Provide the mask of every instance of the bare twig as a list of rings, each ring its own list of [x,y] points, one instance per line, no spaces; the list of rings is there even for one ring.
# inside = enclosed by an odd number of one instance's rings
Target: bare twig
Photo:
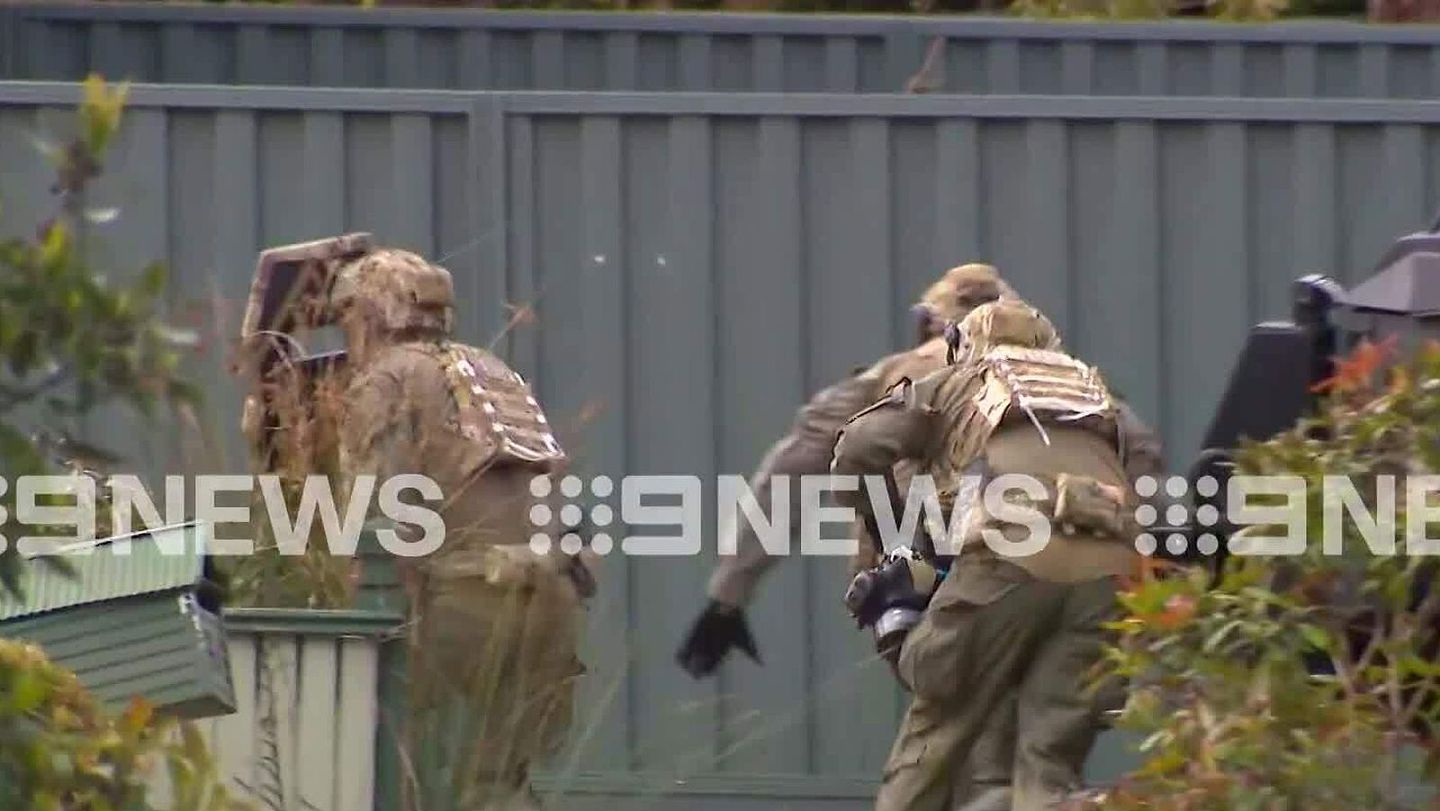
[[[1384,629],[1384,618],[1382,614],[1378,613],[1374,616],[1372,632],[1367,639],[1366,648],[1357,660],[1355,667],[1356,672],[1362,672],[1371,666],[1375,657],[1378,653]]]
[[[946,40],[943,35],[937,35],[932,40],[920,69],[906,81],[904,88],[904,93],[913,94],[932,92],[943,89],[943,82],[937,81],[934,73],[937,62],[944,51]]]
[[[260,657],[259,680],[259,691],[264,707],[256,729],[261,738],[259,742],[262,753],[259,759],[260,774],[262,783],[252,791],[272,811],[284,811],[282,767],[280,761],[278,741],[278,720],[275,714],[276,698],[274,688],[274,675],[268,650],[262,649]]]

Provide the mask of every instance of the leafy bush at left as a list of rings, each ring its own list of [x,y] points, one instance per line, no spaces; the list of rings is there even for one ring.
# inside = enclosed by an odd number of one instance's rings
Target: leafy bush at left
[[[115,286],[89,262],[84,237],[88,225],[108,220],[109,215],[86,208],[85,188],[102,169],[105,153],[119,129],[126,91],[94,77],[87,81],[74,136],[67,144],[44,149],[56,173],[57,213],[28,237],[0,240],[0,475],[52,472],[57,459],[63,459],[77,475],[85,475],[95,454],[71,434],[85,414],[102,405],[121,402],[149,414],[157,404],[184,405],[194,397],[177,370],[188,337],[168,327],[157,317],[165,282],[161,266],[146,268],[135,285]],[[231,798],[222,786],[201,736],[193,726],[159,715],[140,700],[116,716],[98,703],[74,674],[48,659],[40,647],[0,638],[0,809],[7,811],[242,811],[251,807]],[[8,543],[0,557],[0,593],[22,594],[22,566],[58,565],[53,557],[25,561]],[[13,492],[4,512],[14,529]],[[42,534],[45,527],[26,526],[21,534]],[[168,782],[168,792],[154,791]]]
[[[48,660],[39,647],[12,640],[0,640],[0,807],[12,811],[247,811],[251,807],[231,798],[221,784],[203,740],[192,725],[153,714],[151,706],[137,699],[118,717],[104,712],[73,674]],[[155,804],[156,775],[168,775],[170,802],[166,805]]]

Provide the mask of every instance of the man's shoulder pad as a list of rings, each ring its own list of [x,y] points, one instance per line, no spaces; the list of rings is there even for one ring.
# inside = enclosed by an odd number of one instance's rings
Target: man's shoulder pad
[[[847,424],[868,414],[884,408],[913,408],[924,405],[920,393],[919,385],[908,376],[902,378],[887,389],[883,397],[855,414],[847,420]]]
[[[912,401],[911,392],[913,385],[912,381],[907,377],[902,379],[888,389],[883,397],[875,402],[856,413],[846,420],[847,424],[875,411],[889,407],[904,407]]]

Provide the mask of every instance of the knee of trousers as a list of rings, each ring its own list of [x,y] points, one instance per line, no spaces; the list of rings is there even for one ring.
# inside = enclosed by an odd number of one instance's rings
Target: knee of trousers
[[[1003,570],[998,576],[987,567],[961,567],[950,575],[932,600],[922,620],[910,633],[902,646],[896,668],[897,675],[914,695],[942,704],[952,704],[967,697],[978,680],[986,677],[988,663],[982,660],[990,652],[978,649],[987,647],[995,634],[988,626],[1015,612],[1000,604],[1024,583]]]

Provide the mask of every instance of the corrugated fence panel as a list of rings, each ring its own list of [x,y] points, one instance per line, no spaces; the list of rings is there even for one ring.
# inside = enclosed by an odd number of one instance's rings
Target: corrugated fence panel
[[[933,17],[542,13],[472,10],[193,7],[106,3],[71,6],[26,3],[7,7],[0,68],[8,79],[79,80],[90,70],[143,82],[446,89],[898,93],[934,52],[925,84],[933,93],[1434,98],[1440,90],[1440,46],[1424,28],[1384,28],[1337,22],[1234,26],[1185,21],[1157,23],[1060,23],[979,18]]]
[[[713,234],[716,247],[716,309],[725,313],[745,310],[771,326],[761,334],[736,318],[719,318],[717,326],[716,373],[719,447],[718,466],[726,473],[746,472],[785,428],[794,406],[812,392],[806,367],[804,261],[800,122],[776,116],[747,127],[714,127],[714,161],[726,170],[716,172]],[[726,723],[722,746],[734,750],[721,764],[726,770],[804,772],[810,770],[810,738],[806,725],[795,723],[807,710],[815,678],[803,622],[774,623],[766,632],[766,668],[734,667],[721,672],[717,681]],[[808,611],[806,567],[781,565],[758,595],[754,611],[768,617]]]
[[[1249,325],[1286,314],[1288,281],[1308,270],[1328,270],[1353,283],[1394,236],[1427,222],[1435,193],[1433,105],[1365,105],[1351,109],[1323,102],[1006,99],[855,99],[807,97],[515,95],[486,101],[483,114],[506,120],[508,194],[522,201],[506,265],[511,289],[536,290],[540,327],[517,338],[517,362],[534,363],[545,399],[565,414],[597,405],[581,445],[586,465],[635,472],[743,472],[785,426],[804,396],[902,341],[904,307],[936,270],[978,256],[998,262],[1025,294],[1049,311],[1077,350],[1101,363],[1142,414],[1161,425],[1176,464],[1191,456]],[[768,667],[731,666],[713,688],[679,679],[669,658],[693,607],[706,563],[634,559],[609,562],[630,614],[632,676],[621,698],[629,711],[606,718],[594,740],[630,742],[626,755],[595,744],[596,764],[628,759],[636,771],[691,778],[713,751],[716,770],[744,784],[759,774],[817,774],[836,780],[876,774],[900,708],[888,678],[834,608],[842,580],[838,559],[781,566],[753,610]],[[1329,198],[1312,195],[1317,159],[1336,176]],[[1316,137],[1333,142],[1331,153],[1317,158]],[[714,740],[695,732],[702,723],[717,723]],[[1309,233],[1324,244],[1299,248]]]
[[[839,611],[842,559],[782,563],[763,587],[751,619],[767,666],[736,660],[714,682],[682,678],[671,658],[713,561],[714,473],[746,474],[810,393],[906,341],[905,308],[939,269],[976,258],[995,262],[1164,434],[1172,466],[1187,465],[1250,324],[1288,314],[1287,283],[1311,270],[1359,281],[1393,238],[1428,223],[1440,180],[1440,108],[1431,102],[1285,100],[530,94],[137,87],[132,125],[167,138],[162,155],[112,165],[111,189],[163,190],[111,195],[123,213],[102,235],[138,250],[165,225],[150,253],[174,265],[176,300],[228,299],[231,315],[213,319],[228,338],[260,247],[361,228],[442,258],[456,275],[462,338],[497,345],[535,385],[583,473],[611,475],[613,488],[585,492],[576,501],[613,510],[615,535],[665,533],[626,508],[621,473],[699,476],[708,526],[699,557],[608,556],[586,648],[591,671],[573,753],[550,784],[593,793],[749,794],[752,798],[861,796],[878,771],[902,705],[887,675]],[[0,160],[26,166],[29,127],[74,102],[73,85],[0,85]],[[238,392],[226,383],[211,391],[217,431],[234,443]],[[220,382],[220,355],[208,355],[194,368]],[[22,171],[17,193],[35,192],[38,181]],[[503,334],[507,312],[531,313]]]

